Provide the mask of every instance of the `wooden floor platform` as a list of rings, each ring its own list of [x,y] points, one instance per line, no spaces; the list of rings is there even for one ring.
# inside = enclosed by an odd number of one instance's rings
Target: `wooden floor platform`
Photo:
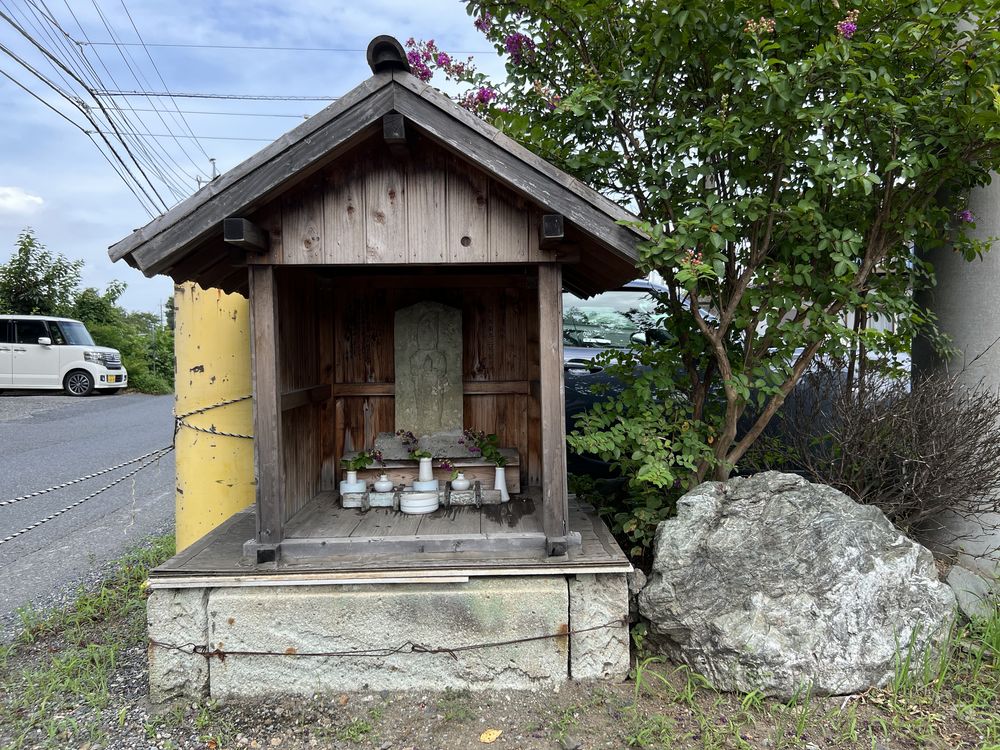
[[[545,539],[533,500],[495,506],[446,508],[424,516],[411,516],[387,509],[356,510],[339,508],[332,493],[318,496],[288,523],[285,531],[292,550],[297,542],[324,539],[357,540],[351,551],[320,557],[283,557],[275,564],[255,566],[243,559],[243,544],[255,534],[254,507],[244,510],[150,573],[150,585],[155,588],[217,586],[465,580],[473,576],[627,572],[632,568],[620,547],[592,507],[570,499],[569,530],[580,534],[582,544],[571,547],[566,555],[549,557],[532,543],[535,538]],[[477,536],[493,539],[493,549],[465,549],[462,545],[426,543],[420,541]]]

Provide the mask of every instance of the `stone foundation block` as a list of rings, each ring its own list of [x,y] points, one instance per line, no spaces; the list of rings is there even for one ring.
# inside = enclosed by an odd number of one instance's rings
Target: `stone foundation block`
[[[989,581],[984,577],[960,565],[954,565],[945,580],[955,594],[959,609],[966,618],[989,618],[994,612],[995,602],[1000,595],[997,583]]]
[[[573,679],[625,680],[630,664],[628,619],[629,615],[629,590],[625,574],[581,574],[569,578],[569,606],[571,631],[577,631],[592,628],[598,629],[572,635],[570,647],[570,674]]]
[[[569,590],[563,577],[515,578],[479,578],[465,583],[271,587],[211,590],[208,605],[209,646],[228,654],[211,660],[211,693],[213,697],[256,697],[273,694],[302,695],[359,690],[442,690],[446,687],[477,689],[542,689],[568,679],[568,640],[566,636],[477,649],[428,653],[425,649],[459,649],[469,645],[501,642],[568,631]],[[628,606],[624,593],[620,604]]]
[[[208,638],[208,623],[207,606],[209,589],[160,589],[152,591],[147,601],[148,651],[150,698],[155,704],[179,699],[206,696],[209,689],[209,663],[203,655],[183,652],[167,646],[181,646],[189,650],[192,645],[204,645]]]

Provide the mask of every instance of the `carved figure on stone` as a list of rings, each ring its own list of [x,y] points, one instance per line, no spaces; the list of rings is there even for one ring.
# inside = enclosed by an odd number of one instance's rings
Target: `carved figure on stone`
[[[399,430],[411,430],[417,437],[461,429],[463,423],[462,400],[462,334],[461,311],[436,302],[422,302],[397,311],[395,318],[395,427]]]

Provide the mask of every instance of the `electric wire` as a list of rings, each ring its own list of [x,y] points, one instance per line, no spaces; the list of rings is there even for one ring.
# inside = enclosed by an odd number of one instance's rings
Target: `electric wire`
[[[150,149],[146,148],[145,144],[139,136],[133,136],[136,140],[143,143],[142,151],[150,161],[162,165],[163,170],[172,175],[172,179],[164,182],[175,185],[172,192],[181,199],[190,193],[190,187],[186,184],[195,180],[160,143],[153,142]],[[91,72],[91,76],[95,82],[91,95],[96,100],[97,96],[96,91],[107,87],[101,79],[100,74],[84,52],[83,45],[70,34],[59,22],[44,0],[38,0],[46,12],[46,16],[53,25],[72,44],[77,55]],[[115,110],[122,120],[129,123],[129,132],[139,130],[132,126],[128,116],[122,109],[134,112],[130,103],[126,102],[120,105],[109,99],[108,106]],[[98,51],[94,50],[97,61],[114,86],[118,86],[117,80]],[[89,39],[86,31],[72,7],[64,0],[67,9],[85,39]],[[146,126],[141,116],[137,116],[139,121]],[[35,0],[28,0],[33,4]]]
[[[160,82],[166,91],[170,90],[161,72],[156,64],[148,47],[145,43],[133,18],[124,0],[119,1],[128,18],[137,38],[142,45],[148,59]],[[211,158],[200,142],[199,143],[193,130],[181,111],[176,101],[171,96],[171,101],[176,111],[191,137],[192,137],[207,160]]]
[[[105,14],[96,0],[90,0],[109,35],[112,39],[117,41],[115,46],[125,65],[141,90],[145,91],[151,88],[150,82],[144,75],[128,49],[122,46]],[[196,160],[179,140],[175,140],[176,144],[181,151],[194,166],[196,170],[200,170]],[[161,111],[157,111],[157,117],[168,132],[172,132],[170,127]],[[156,108],[153,100],[147,97],[150,106]],[[190,179],[194,180],[194,177],[189,175]],[[202,175],[207,176],[203,170]],[[166,94],[169,98],[169,90]]]
[[[82,51],[65,31],[47,8],[41,9],[34,0],[27,0],[27,5],[30,11],[41,24],[41,31],[65,56],[63,62],[73,70],[81,80],[85,80],[89,86],[87,93],[104,85]],[[128,118],[116,104],[112,104],[112,109],[118,109],[119,127],[130,134],[129,139],[135,149],[144,156],[143,161],[171,190],[172,194],[179,199],[190,193],[182,178],[179,178],[167,162],[150,152],[145,142],[135,134],[136,129]],[[32,28],[39,32],[39,27],[32,23]]]
[[[56,107],[6,72],[0,69],[0,74],[5,77],[38,101],[85,134],[94,145],[102,156],[116,173],[151,218],[156,216],[155,207],[150,209],[150,206],[136,190],[129,180],[115,164],[88,131]]]
[[[103,89],[93,92],[98,95],[112,97],[167,97],[205,99],[255,100],[266,101],[336,101],[341,97],[335,96],[300,96],[278,95],[230,94],[220,94],[193,92],[161,92],[115,89]]]
[[[7,55],[33,75],[51,88],[57,93],[79,109],[84,116],[96,129],[100,127],[85,107],[75,101],[62,90],[57,85],[3,44],[0,44],[0,51]],[[105,136],[101,134],[101,139],[120,164],[124,170],[133,180],[138,188],[146,197],[157,212],[161,210],[157,203],[127,165],[124,160]],[[147,175],[143,171],[139,168],[153,192],[158,196]],[[161,197],[160,202],[165,207]]]
[[[152,192],[163,206],[163,210],[167,210],[167,203],[160,194],[152,180],[139,163],[132,150],[125,142],[118,128],[108,115],[106,109],[100,99],[95,97],[95,101],[119,139],[126,153],[143,176]],[[55,63],[87,90],[87,84],[81,80],[65,65],[4,12],[0,11],[0,17],[26,39],[46,57]],[[100,129],[86,108],[73,102],[94,125],[95,129]],[[28,64],[7,48],[3,47],[5,52],[23,65]],[[55,87],[56,92],[63,93],[59,88]],[[113,148],[109,142],[108,148]],[[107,140],[103,135],[102,140]]]

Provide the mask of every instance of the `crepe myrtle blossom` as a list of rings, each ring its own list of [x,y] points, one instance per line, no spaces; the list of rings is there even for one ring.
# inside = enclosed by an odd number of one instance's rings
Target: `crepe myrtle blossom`
[[[975,223],[975,217],[971,210],[966,209],[957,213],[957,218],[964,223]]]
[[[857,30],[857,22],[859,14],[858,10],[851,10],[845,17],[845,18],[836,24],[836,30],[844,39],[851,39]]]
[[[524,61],[533,57],[535,49],[535,43],[531,38],[520,32],[514,32],[506,37],[504,41],[504,46],[506,51],[510,56],[514,64],[520,64]]]
[[[492,23],[492,15],[488,12],[483,12],[483,14],[475,19],[474,24],[476,29],[485,34],[491,29]]]
[[[745,33],[757,35],[775,32],[775,19],[762,16],[758,19],[748,19],[745,24],[744,29]]]

